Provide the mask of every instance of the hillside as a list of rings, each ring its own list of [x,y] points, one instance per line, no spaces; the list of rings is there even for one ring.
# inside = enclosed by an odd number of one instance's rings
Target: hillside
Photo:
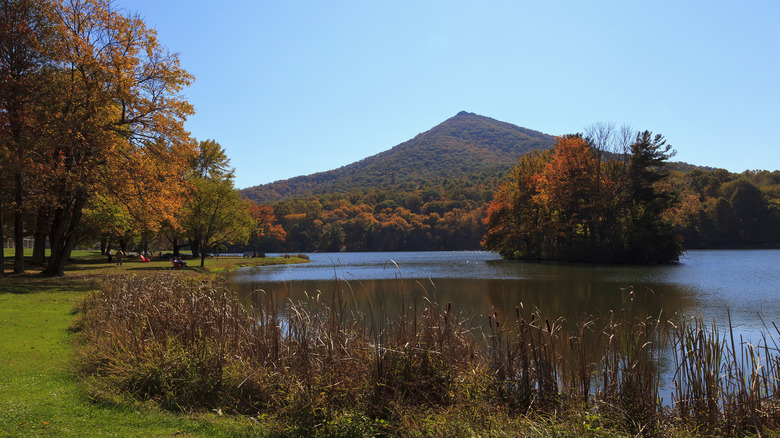
[[[286,233],[285,241],[265,240],[261,246],[267,252],[464,250],[479,249],[486,233],[485,219],[489,205],[504,173],[523,155],[535,149],[550,149],[555,141],[554,137],[482,116],[461,112],[430,130],[379,154],[334,170],[245,189],[243,193],[255,201],[271,203],[275,217]],[[780,247],[780,171],[755,171],[736,174],[674,161],[666,168],[672,172],[669,183],[679,195],[680,202],[668,213],[676,231],[683,239],[686,248]]]
[[[379,188],[385,189],[402,188],[416,188],[421,186],[442,185],[451,180],[497,178],[509,169],[520,156],[532,150],[551,148],[554,142],[553,136],[471,113],[462,112],[431,129],[386,151],[334,170],[314,174],[247,188],[241,191],[249,198],[258,202],[275,201],[300,195],[332,193],[342,193],[355,190]]]

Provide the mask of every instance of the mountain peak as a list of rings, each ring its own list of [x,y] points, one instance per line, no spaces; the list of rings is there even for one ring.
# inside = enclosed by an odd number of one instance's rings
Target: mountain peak
[[[244,189],[244,194],[259,202],[283,199],[291,196],[343,192],[359,189],[380,188],[395,189],[401,187],[443,185],[448,181],[473,179],[498,178],[512,166],[519,157],[532,150],[551,148],[555,140],[552,136],[462,110],[455,116],[401,144],[383,152],[337,169]]]

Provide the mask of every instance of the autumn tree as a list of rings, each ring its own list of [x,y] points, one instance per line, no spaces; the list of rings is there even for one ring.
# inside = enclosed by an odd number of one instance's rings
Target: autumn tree
[[[483,243],[486,248],[497,252],[506,258],[542,259],[546,232],[541,226],[545,223],[543,205],[539,203],[539,193],[536,181],[553,154],[549,152],[534,151],[519,158],[517,163],[508,173],[504,181],[495,192],[493,200],[489,205],[485,222],[487,230]]]
[[[252,221],[250,234],[249,243],[252,248],[252,257],[258,257],[260,249],[264,242],[271,240],[280,241],[284,241],[286,237],[286,232],[278,222],[274,214],[272,206],[262,206],[250,201],[249,208],[249,213]]]
[[[557,241],[552,242],[552,248],[561,252],[560,257],[576,257],[571,253],[587,246],[591,238],[600,213],[599,209],[601,205],[599,197],[601,169],[593,150],[580,136],[566,136],[558,139],[554,149],[553,157],[534,178],[538,193],[536,197],[537,202],[545,207],[548,218],[548,239],[550,235]]]
[[[111,192],[120,202],[131,203],[140,199],[145,206],[159,205],[153,198],[163,200],[181,177],[186,163],[194,148],[182,124],[193,108],[178,94],[193,78],[180,67],[178,58],[159,45],[154,30],[148,28],[139,17],[120,13],[106,0],[69,0],[55,2],[55,38],[49,53],[56,67],[50,86],[47,118],[49,141],[45,150],[40,177],[53,194],[54,200],[50,235],[51,257],[43,274],[62,275],[65,264],[77,240],[84,209],[94,193]],[[171,208],[158,213],[164,216]]]
[[[9,178],[0,178],[0,212],[3,208],[4,193],[11,193],[15,250],[13,269],[14,273],[24,272],[23,251],[25,200],[25,188],[29,188],[31,181],[29,165],[36,158],[37,140],[41,135],[42,125],[35,122],[41,111],[41,96],[45,87],[49,60],[46,53],[47,45],[51,43],[51,16],[48,2],[29,0],[1,0],[0,5],[0,173]],[[0,241],[4,240],[2,218],[0,218]],[[10,187],[4,184],[10,180]]]
[[[625,263],[658,263],[676,260],[680,252],[679,243],[663,213],[674,203],[674,193],[661,187],[660,182],[667,177],[661,168],[672,153],[662,137],[645,132],[638,135],[630,148],[630,156],[627,162],[618,155],[600,160],[591,142],[577,135],[558,138],[552,153],[528,155],[520,159],[496,192],[488,210],[485,246],[507,258]]]

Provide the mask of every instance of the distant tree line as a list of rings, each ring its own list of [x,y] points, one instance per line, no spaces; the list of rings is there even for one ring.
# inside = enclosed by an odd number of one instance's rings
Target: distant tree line
[[[757,170],[734,174],[721,169],[710,171],[696,169],[689,172],[673,172],[669,184],[679,192],[680,202],[668,213],[687,248],[776,248],[780,246],[780,171]]]
[[[664,170],[672,149],[667,150],[663,138],[642,135],[632,151],[633,138],[619,147],[596,147],[593,137],[563,139],[557,157],[554,151],[528,153],[521,158],[494,194],[490,189],[500,185],[496,178],[453,179],[443,186],[403,186],[298,197],[263,205],[271,210],[288,237],[284,241],[276,239],[263,244],[266,251],[382,251],[408,250],[473,250],[486,248],[500,252],[511,258],[586,260],[607,260],[640,263],[657,243],[664,242],[664,249],[650,258],[655,261],[674,260],[681,248],[778,248],[780,242],[780,171],[752,171],[736,174],[721,169],[706,170],[689,166],[692,170]]]
[[[421,188],[405,192],[377,190],[347,194],[336,194],[290,199],[272,204],[273,211],[286,234],[286,241],[271,243],[267,248],[272,251],[394,251],[455,250],[478,249],[485,229],[482,219],[486,202],[482,197],[490,193],[478,194],[472,190],[471,194],[480,199],[470,199],[459,192],[458,199],[453,199],[454,194],[442,188]]]

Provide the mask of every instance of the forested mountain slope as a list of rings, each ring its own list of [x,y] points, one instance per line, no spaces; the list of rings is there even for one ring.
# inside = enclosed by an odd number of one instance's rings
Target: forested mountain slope
[[[482,116],[462,112],[435,127],[389,150],[334,170],[244,189],[243,193],[254,201],[270,205],[286,235],[284,241],[265,239],[261,249],[269,252],[438,250],[479,249],[486,232],[484,221],[488,206],[505,173],[531,150],[553,148],[555,137]],[[677,162],[666,166],[673,176],[667,182],[679,196],[679,202],[667,213],[686,248],[735,247],[780,247],[780,171],[754,171],[737,174]]]
[[[387,190],[398,189],[413,190],[422,186],[442,186],[453,180],[477,179],[481,180],[498,177],[507,171],[520,156],[532,150],[551,148],[554,142],[553,136],[471,113],[462,112],[410,140],[383,152],[337,169],[248,188],[241,191],[255,202],[275,201],[301,195],[339,193],[379,188]]]

